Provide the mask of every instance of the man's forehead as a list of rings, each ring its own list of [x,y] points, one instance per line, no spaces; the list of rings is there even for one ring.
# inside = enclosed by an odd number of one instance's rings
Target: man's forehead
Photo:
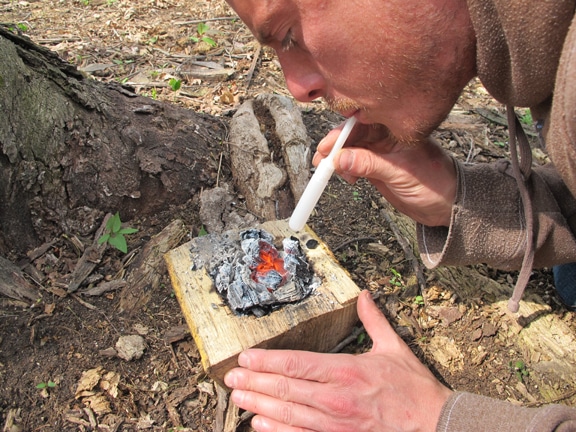
[[[292,0],[227,0],[230,5],[238,14],[245,23],[249,26],[260,43],[264,44],[268,44],[273,41],[273,28],[274,24],[277,20],[282,19],[282,14],[288,4],[293,3]]]

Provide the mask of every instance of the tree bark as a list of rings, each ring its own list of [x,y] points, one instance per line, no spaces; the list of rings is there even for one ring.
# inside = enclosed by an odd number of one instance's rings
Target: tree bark
[[[182,204],[202,188],[213,186],[216,181],[225,133],[225,126],[220,120],[173,105],[138,96],[129,89],[119,85],[100,83],[85,76],[54,53],[0,26],[0,147],[0,255],[10,250],[20,254],[62,232],[85,236],[93,234],[106,213],[119,211],[123,221],[138,215],[151,214],[172,204]]]

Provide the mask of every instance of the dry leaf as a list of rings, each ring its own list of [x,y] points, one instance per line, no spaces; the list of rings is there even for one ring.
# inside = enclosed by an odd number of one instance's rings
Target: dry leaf
[[[103,370],[102,366],[97,368],[91,369],[83,372],[80,378],[77,389],[75,395],[77,399],[82,396],[83,393],[87,391],[91,391],[99,382],[102,376]]]

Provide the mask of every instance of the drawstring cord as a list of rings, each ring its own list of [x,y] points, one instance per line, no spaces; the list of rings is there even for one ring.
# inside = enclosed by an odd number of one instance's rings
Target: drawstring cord
[[[507,106],[511,162],[513,174],[518,186],[524,211],[526,226],[526,248],[521,268],[512,296],[509,300],[508,305],[508,309],[513,312],[519,311],[519,303],[529,280],[531,275],[535,255],[534,246],[534,217],[532,209],[532,201],[531,196],[528,190],[527,183],[531,174],[532,154],[530,146],[525,133],[514,111],[513,106]]]

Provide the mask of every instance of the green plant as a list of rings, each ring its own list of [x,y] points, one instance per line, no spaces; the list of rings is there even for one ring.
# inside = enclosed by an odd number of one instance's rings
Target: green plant
[[[389,268],[390,272],[392,273],[392,277],[390,279],[390,283],[392,286],[401,287],[404,285],[402,278],[402,276],[398,271],[393,268]]]
[[[359,192],[358,191],[354,191],[352,192],[353,198],[353,200],[356,201],[361,201],[362,199]]]
[[[533,123],[533,119],[530,110],[527,110],[524,115],[520,118],[521,123],[525,124],[526,125],[532,125]]]
[[[365,341],[366,337],[367,336],[365,332],[361,332],[357,337],[357,344],[360,345]]]
[[[122,222],[120,217],[118,212],[106,222],[105,232],[99,239],[97,244],[101,244],[106,242],[122,252],[127,253],[127,245],[126,240],[124,236],[128,234],[132,234],[138,232],[138,229],[132,228],[122,228]]]
[[[197,25],[197,36],[191,36],[190,38],[194,43],[203,42],[211,46],[212,47],[216,47],[217,43],[211,38],[207,35],[208,29],[209,31],[209,26],[205,23],[202,22]]]
[[[176,91],[180,89],[181,87],[181,80],[179,80],[175,78],[170,78],[169,83],[170,88],[174,91]]]
[[[54,388],[56,387],[56,383],[52,381],[49,380],[48,382],[40,382],[40,383],[36,385],[36,388],[41,390],[43,389],[50,388]]]
[[[202,225],[198,233],[198,237],[201,237],[207,235],[208,233],[204,226]]]
[[[515,374],[517,378],[520,382],[523,382],[525,377],[526,377],[530,374],[529,373],[524,362],[522,360],[519,360],[515,361],[510,361],[509,364],[510,367]]]
[[[81,2],[84,6],[88,6],[90,4],[90,0],[81,0]]]
[[[416,295],[414,299],[414,303],[418,305],[424,305],[424,299],[422,295]]]

